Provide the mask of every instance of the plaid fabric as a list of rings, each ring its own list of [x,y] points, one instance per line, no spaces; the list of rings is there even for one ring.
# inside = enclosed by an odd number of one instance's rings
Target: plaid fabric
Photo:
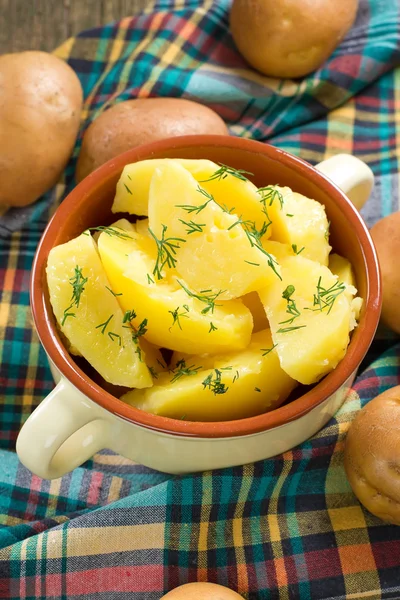
[[[390,333],[380,331],[363,365],[365,369],[338,415],[313,439],[275,459],[233,469],[180,478],[156,473],[105,450],[64,478],[49,482],[30,474],[12,452],[21,424],[53,386],[45,355],[32,328],[29,309],[28,282],[33,255],[43,229],[65,193],[73,186],[73,173],[84,130],[101,111],[117,101],[135,97],[182,96],[208,104],[226,120],[232,134],[270,142],[315,163],[337,152],[350,152],[369,162],[378,180],[373,195],[363,212],[369,224],[399,208],[400,118],[400,30],[400,8],[393,0],[361,0],[356,26],[322,69],[301,81],[282,81],[264,77],[249,69],[238,54],[228,33],[228,0],[166,0],[150,3],[142,14],[107,26],[84,32],[59,47],[55,54],[67,60],[80,76],[85,96],[81,133],[72,159],[60,184],[31,207],[4,211],[0,218],[0,396],[0,598],[107,599],[159,600],[160,594],[186,581],[206,580],[228,585],[250,599],[318,599],[399,598],[400,529],[383,523],[362,509],[350,490],[342,466],[343,440],[354,413],[375,394],[399,383],[400,351]]]

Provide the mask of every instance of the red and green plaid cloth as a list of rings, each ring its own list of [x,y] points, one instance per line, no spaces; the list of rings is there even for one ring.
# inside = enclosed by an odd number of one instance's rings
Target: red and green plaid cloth
[[[73,186],[73,173],[84,129],[102,110],[123,99],[158,96],[183,96],[209,105],[225,119],[232,134],[273,143],[314,163],[338,152],[350,152],[365,160],[375,172],[376,188],[363,213],[369,224],[399,208],[400,123],[400,45],[400,8],[396,0],[361,0],[356,25],[324,67],[302,81],[283,81],[267,78],[249,69],[236,51],[228,30],[228,0],[167,0],[150,3],[142,14],[82,33],[64,43],[55,53],[69,62],[80,77],[85,94],[81,134],[62,183],[29,208],[4,211],[0,218],[0,348],[1,364],[0,395],[0,599],[29,599],[158,600],[163,592],[188,581],[213,581],[229,586],[250,599],[400,599],[400,528],[386,525],[364,510],[353,496],[343,470],[344,436],[356,411],[378,393],[400,382],[400,347],[393,336],[380,332],[342,409],[315,438],[277,458],[242,467],[178,478],[154,472],[105,450],[71,474],[54,481],[44,481],[25,470],[13,452],[18,431],[26,418],[53,386],[45,355],[34,332],[29,309],[28,284],[32,259],[42,231],[64,194]]]

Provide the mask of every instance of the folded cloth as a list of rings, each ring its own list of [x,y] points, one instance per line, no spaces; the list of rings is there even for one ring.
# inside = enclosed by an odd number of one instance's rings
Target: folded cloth
[[[46,358],[33,329],[29,310],[28,283],[33,255],[43,229],[66,192],[74,185],[73,174],[83,132],[100,112],[118,101],[136,97],[181,96],[208,104],[226,120],[232,134],[272,143],[314,163],[338,152],[350,152],[367,161],[378,178],[374,193],[363,212],[368,224],[399,208],[400,123],[396,112],[400,104],[400,23],[399,5],[389,0],[361,0],[356,25],[322,69],[300,81],[283,81],[265,77],[248,68],[236,51],[228,30],[229,1],[223,0],[165,0],[149,3],[142,14],[78,34],[55,51],[78,72],[86,97],[81,132],[73,156],[59,185],[29,208],[5,210],[0,218],[0,354],[1,360],[0,401],[0,598],[155,599],[171,588],[186,581],[207,580],[229,585],[249,599],[286,598],[314,599],[399,598],[400,529],[380,522],[359,505],[346,480],[342,466],[343,439],[356,410],[379,392],[399,382],[400,349],[385,331],[379,333],[363,366],[367,367],[339,412],[319,434],[301,446],[274,459],[242,467],[184,477],[172,477],[146,469],[108,451],[101,452],[81,468],[51,483],[32,475],[18,461],[13,449],[21,424],[53,386]]]

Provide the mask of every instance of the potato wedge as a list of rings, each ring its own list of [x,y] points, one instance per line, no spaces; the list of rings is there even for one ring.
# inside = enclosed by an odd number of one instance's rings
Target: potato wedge
[[[243,351],[212,356],[175,355],[175,360],[179,357],[178,364],[172,372],[161,374],[149,392],[134,390],[123,395],[122,400],[147,412],[179,419],[198,421],[214,421],[231,420],[249,417],[271,410],[282,404],[297,383],[281,369],[278,357],[273,345],[269,329],[253,335],[249,346]]]
[[[154,277],[153,272],[157,254],[155,242],[151,237],[143,236],[135,232],[130,234],[130,239],[122,239],[102,233],[99,238],[98,245],[102,262],[114,292],[120,294],[117,298],[124,311],[132,311],[132,324],[137,327],[147,318],[145,338],[155,345],[192,353],[195,348],[200,352],[219,352],[229,349],[242,349],[249,343],[253,324],[251,313],[240,300],[228,301],[203,302],[189,295],[176,279],[169,271],[165,278],[159,281]]]
[[[51,304],[59,327],[72,346],[81,355],[93,366],[106,381],[116,385],[141,388],[151,386],[153,381],[145,362],[145,354],[141,348],[140,341],[131,336],[136,332],[128,324],[124,324],[124,315],[101,263],[95,243],[90,234],[86,232],[66,243],[53,248],[49,254],[47,268],[47,278]],[[111,237],[105,232],[106,237]]]
[[[267,289],[258,291],[270,324],[273,340],[277,350],[282,368],[292,377],[303,384],[312,384],[333,369],[345,355],[349,341],[349,334],[352,314],[351,301],[353,293],[349,295],[346,285],[330,272],[328,268],[301,256],[295,256],[282,260],[281,265],[282,281],[277,281]]]

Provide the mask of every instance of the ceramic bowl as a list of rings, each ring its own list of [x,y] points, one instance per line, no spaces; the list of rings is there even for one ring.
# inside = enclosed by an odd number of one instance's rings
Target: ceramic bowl
[[[17,449],[20,459],[31,471],[44,478],[58,477],[78,466],[102,448],[109,448],[133,460],[158,470],[171,473],[184,473],[233,466],[267,458],[292,448],[316,433],[339,408],[372,341],[380,316],[381,296],[379,268],[374,247],[364,222],[344,191],[351,197],[354,203],[362,204],[370,192],[373,178],[369,168],[356,158],[346,155],[337,156],[315,168],[302,160],[267,144],[228,136],[187,136],[158,142],[132,149],[103,165],[74,188],[55,213],[43,235],[34,260],[31,283],[31,303],[35,326],[41,342],[48,356],[57,385],[26,422],[19,435]],[[251,178],[258,187],[270,183],[287,186],[324,204],[331,224],[331,243],[335,251],[348,258],[354,267],[359,293],[365,300],[359,324],[353,334],[345,357],[334,370],[305,394],[273,411],[250,418],[224,422],[187,422],[149,414],[124,403],[103,389],[82,370],[67,351],[60,338],[50,304],[45,272],[47,258],[51,248],[76,236],[88,227],[110,224],[115,218],[111,210],[116,183],[125,164],[145,159],[162,157],[205,158],[255,173]]]

